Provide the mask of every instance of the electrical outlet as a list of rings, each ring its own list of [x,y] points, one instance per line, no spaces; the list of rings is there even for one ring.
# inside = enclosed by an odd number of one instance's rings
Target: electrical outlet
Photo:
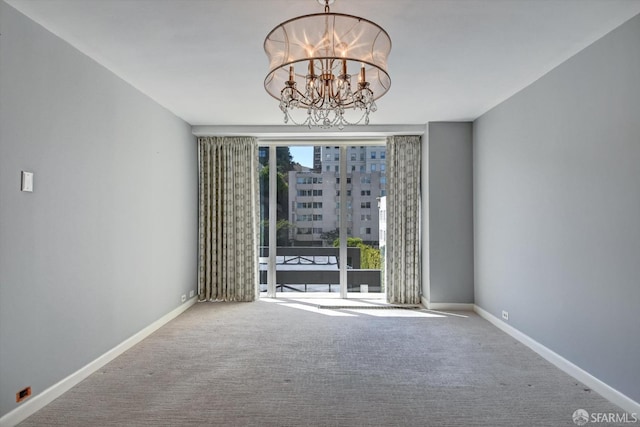
[[[181,301],[184,303],[186,300],[186,296],[184,293],[181,297]]]
[[[509,313],[507,311],[503,310],[502,313],[502,318],[505,320],[509,320]]]
[[[32,393],[31,388],[32,387],[27,387],[22,390],[21,390],[17,393],[16,394],[16,401],[17,403],[22,401],[31,396]]]
[[[189,294],[189,297],[192,298],[194,297],[195,293],[194,289],[193,291],[192,289]]]

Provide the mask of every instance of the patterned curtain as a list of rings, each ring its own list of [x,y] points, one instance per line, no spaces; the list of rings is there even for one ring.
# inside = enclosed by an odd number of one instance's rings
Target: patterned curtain
[[[402,304],[419,304],[421,300],[420,225],[420,187],[421,165],[421,136],[392,136],[387,139],[387,176],[388,180],[387,203],[387,223],[386,272],[385,281],[387,289],[387,299],[389,303]]]
[[[254,301],[258,296],[258,267],[257,248],[259,228],[258,217],[259,210],[258,189],[258,148],[256,138],[238,137],[199,137],[198,141],[199,149],[199,258],[198,289],[200,301]]]

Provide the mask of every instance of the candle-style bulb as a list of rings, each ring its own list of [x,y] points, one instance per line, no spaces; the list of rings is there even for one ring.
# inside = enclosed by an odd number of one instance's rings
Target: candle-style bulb
[[[292,64],[289,68],[289,82],[294,81],[294,68]]]

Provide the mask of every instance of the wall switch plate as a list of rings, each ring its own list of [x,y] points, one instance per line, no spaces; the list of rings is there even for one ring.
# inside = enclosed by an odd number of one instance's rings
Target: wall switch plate
[[[186,295],[183,294],[181,297],[181,301],[184,302],[186,301]]]
[[[502,313],[502,318],[505,320],[509,320],[509,315],[508,311],[503,310]]]
[[[31,172],[22,171],[21,187],[21,191],[26,192],[33,192],[33,173]]]
[[[189,294],[190,299],[191,298],[194,297],[195,293],[194,289],[193,291],[192,289]]]

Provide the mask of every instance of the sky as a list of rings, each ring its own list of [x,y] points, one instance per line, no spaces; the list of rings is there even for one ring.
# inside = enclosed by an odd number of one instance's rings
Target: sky
[[[313,168],[313,146],[290,146],[290,153],[293,158],[293,161],[298,163],[309,168]]]

